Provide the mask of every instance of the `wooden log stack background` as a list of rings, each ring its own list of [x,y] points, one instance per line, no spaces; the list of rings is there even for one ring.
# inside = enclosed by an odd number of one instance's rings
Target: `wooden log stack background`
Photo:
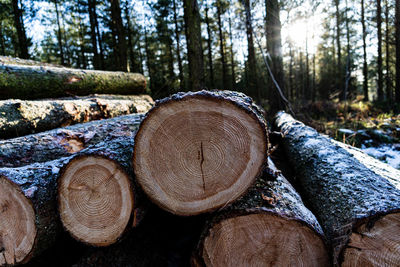
[[[276,127],[284,136],[273,144],[281,147],[285,156],[276,162],[271,159],[272,147],[267,124],[261,109],[246,95],[229,91],[200,91],[176,94],[152,104],[152,100],[144,96],[140,99],[145,102],[137,114],[124,115],[125,101],[133,101],[131,96],[98,95],[71,99],[41,100],[34,103],[5,101],[3,105],[17,105],[20,113],[22,105],[58,106],[75,105],[74,110],[79,114],[79,103],[104,101],[115,118],[101,119],[94,114],[91,119],[77,120],[75,125],[65,127],[63,122],[50,124],[58,129],[20,127],[29,129],[23,133],[38,132],[30,135],[20,137],[14,129],[6,133],[6,127],[0,128],[0,136],[10,139],[0,140],[0,266],[24,264],[30,266],[298,266],[400,266],[400,172],[367,156],[360,151],[325,137],[283,112],[276,115]],[[48,121],[63,121],[65,111],[56,107]],[[14,125],[21,123],[21,115],[6,115],[7,120],[15,119]],[[275,163],[284,163],[292,171],[278,170]],[[44,119],[40,124],[51,125]],[[96,108],[87,108],[97,113]]]

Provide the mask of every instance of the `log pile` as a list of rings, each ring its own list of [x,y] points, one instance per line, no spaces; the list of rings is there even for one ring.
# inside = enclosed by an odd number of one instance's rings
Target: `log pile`
[[[28,262],[27,266],[56,265],[65,257],[74,266],[217,266],[344,266],[373,265],[398,266],[400,257],[399,223],[400,195],[400,172],[367,156],[360,151],[323,136],[284,113],[277,114],[276,124],[284,136],[279,145],[283,145],[287,157],[280,163],[290,163],[295,175],[282,174],[271,158],[272,149],[269,131],[261,109],[248,97],[240,93],[228,91],[200,91],[177,94],[157,102],[147,114],[134,114],[84,123],[21,137],[0,141],[0,266],[15,265]],[[66,256],[72,250],[75,257]]]

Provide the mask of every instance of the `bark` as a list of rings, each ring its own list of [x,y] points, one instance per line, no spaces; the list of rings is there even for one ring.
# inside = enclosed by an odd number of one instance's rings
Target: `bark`
[[[22,100],[12,100],[0,101],[0,131],[0,139],[11,138],[44,131],[73,124],[95,120],[111,118],[132,113],[141,113],[146,112],[151,108],[153,101],[147,96],[135,96],[133,100],[113,99],[106,99],[99,97],[88,98],[84,99],[66,100],[20,101]]]
[[[32,66],[55,67],[59,67],[61,68],[64,67],[58,64],[42,62],[37,61],[28,59],[24,59],[8,56],[0,56],[0,65],[13,65],[28,66]]]
[[[107,135],[111,135],[123,132],[129,133],[137,130],[137,126],[143,117],[143,114],[134,114],[130,115],[122,116],[110,119],[93,121],[89,122],[52,130],[36,134],[0,141],[0,167],[18,167],[28,165],[38,161],[42,163],[64,157],[70,156],[79,151],[94,145],[102,141]]]
[[[369,100],[368,91],[368,66],[367,62],[366,43],[366,36],[367,36],[365,20],[365,9],[364,0],[361,0],[361,17],[362,29],[363,49],[363,79],[364,77],[363,83],[364,101],[368,101]]]
[[[104,56],[104,51],[102,42],[102,38],[101,33],[99,29],[99,25],[97,17],[96,6],[96,1],[95,3],[94,1],[95,5],[93,5],[93,14],[96,27],[96,31],[99,48],[99,52],[100,62],[101,69],[105,69]]]
[[[130,135],[109,135],[100,142],[93,146],[74,154],[73,156],[65,157],[43,163],[35,163],[26,166],[13,168],[0,168],[0,177],[4,178],[19,186],[26,198],[30,200],[35,212],[35,221],[37,233],[31,254],[26,256],[36,256],[54,244],[57,236],[62,229],[59,219],[57,208],[57,180],[63,167],[69,162],[75,158],[86,156],[93,156],[106,158],[116,162],[131,179],[134,192],[135,202],[135,210],[132,214],[137,223],[143,213],[141,209],[146,205],[141,205],[139,198],[141,194],[134,188],[132,172],[129,164],[132,150],[134,132],[129,132]],[[129,227],[133,224],[129,224]]]
[[[202,46],[201,29],[199,8],[197,0],[184,0],[183,4],[184,8],[185,31],[186,35],[187,47],[187,51],[189,67],[189,89],[192,91],[197,91],[205,88],[204,64],[203,61],[203,50]]]
[[[214,210],[239,197],[243,194],[255,179],[265,164],[264,154],[267,150],[268,142],[265,126],[265,121],[259,108],[254,104],[250,98],[241,93],[226,91],[211,92],[207,91],[180,93],[156,102],[156,106],[148,112],[135,138],[135,144],[133,162],[135,173],[138,181],[151,200],[162,208],[175,214],[184,215],[194,215]],[[234,167],[229,163],[234,157],[236,162]],[[152,149],[157,146],[157,150]]]
[[[128,45],[129,57],[129,61],[128,65],[129,67],[128,72],[136,71],[135,66],[135,57],[133,49],[132,35],[132,31],[131,20],[129,13],[128,5],[126,4],[124,9],[125,15],[127,21],[126,25],[127,29]]]
[[[230,206],[215,214],[211,220],[207,223],[192,259],[195,266],[221,266],[229,262],[229,256],[239,265],[245,263],[252,265],[248,262],[267,265],[272,262],[278,266],[298,265],[311,266],[330,266],[329,252],[324,243],[324,237],[322,229],[314,215],[304,205],[300,196],[275,166],[271,159],[268,159],[269,168],[265,170],[263,176],[257,179],[255,184],[248,193]],[[215,235],[222,239],[223,227],[221,231],[220,225],[228,224],[229,220],[248,217],[254,215],[262,215],[267,216],[271,229],[265,229],[262,235],[270,235],[263,246],[259,247],[259,238],[256,231],[249,241],[238,248],[233,244],[243,242],[242,240],[232,240],[225,245],[230,248],[218,247],[218,240],[213,239]],[[236,225],[229,234],[233,237],[235,231],[251,231],[246,225]],[[307,232],[309,237],[298,238],[294,235],[289,238],[290,232]],[[224,255],[226,261],[222,262],[215,257],[219,249],[230,255]],[[272,222],[276,219],[283,223],[276,228]],[[289,224],[295,224],[291,231],[286,230]],[[252,251],[248,254],[247,246],[260,251]],[[285,244],[287,241],[291,245]],[[309,249],[312,253],[307,252]]]
[[[180,86],[179,87],[182,92],[184,89],[184,81],[183,68],[181,56],[180,46],[180,42],[179,31],[177,15],[176,6],[176,0],[173,0],[174,21],[175,27],[175,31],[176,51],[178,63],[179,73]]]
[[[95,18],[96,6],[96,0],[88,0],[88,9],[90,25],[90,34],[92,46],[93,56],[93,63],[94,69],[100,69],[100,65],[98,51],[97,45],[96,30],[96,22]]]
[[[377,87],[378,101],[382,101],[384,100],[383,87],[383,82],[382,61],[382,17],[381,4],[381,0],[377,0],[377,14],[376,12],[377,26],[378,46],[377,50],[378,54],[377,65],[377,76],[378,74]]]
[[[285,92],[284,85],[283,58],[282,60],[281,28],[280,15],[280,9],[278,0],[273,0],[269,1],[265,0],[266,16],[266,26],[267,50],[271,57],[271,66],[272,72],[276,80],[283,92]],[[272,83],[272,79],[270,79],[271,82],[269,88],[270,88],[268,93],[271,112],[275,113],[277,111],[285,107],[284,105],[275,87],[277,87]]]
[[[21,8],[19,6],[19,0],[12,0],[13,11],[14,15],[14,21],[17,33],[18,40],[19,56],[22,58],[27,59],[29,58],[28,49],[28,43],[27,39],[23,20],[23,16]]]
[[[242,2],[244,6],[245,10],[246,18],[246,29],[248,48],[248,59],[247,57],[248,65],[248,84],[252,97],[256,97],[258,103],[262,102],[261,101],[261,94],[259,86],[258,76],[256,64],[255,51],[253,39],[253,31],[250,4],[249,0],[243,0]]]
[[[140,94],[145,92],[146,86],[146,80],[143,75],[136,73],[110,72],[90,70],[71,69],[46,66],[35,66],[9,65],[0,65],[0,87],[3,89],[0,93],[0,99],[14,98],[25,99],[53,98],[71,95],[86,95],[95,93],[118,94]]]
[[[391,167],[368,156],[359,150],[335,141],[319,134],[313,129],[295,120],[289,115],[283,112],[279,112],[276,117],[276,123],[281,132],[285,134],[283,142],[286,153],[296,173],[296,177],[303,193],[303,198],[317,217],[328,239],[335,265],[339,264],[344,260],[347,265],[349,254],[366,253],[358,259],[365,259],[364,264],[370,264],[376,260],[376,264],[388,264],[384,261],[400,256],[398,250],[382,246],[378,246],[372,250],[375,255],[368,255],[368,237],[366,243],[354,251],[352,243],[360,234],[369,237],[368,231],[374,232],[376,227],[376,239],[386,242],[399,242],[388,240],[387,234],[393,236],[393,232],[387,233],[383,230],[379,232],[379,221],[384,221],[387,214],[396,213],[400,208],[400,172]],[[360,227],[367,226],[367,232],[360,231]],[[394,232],[399,230],[394,228]]]
[[[226,64],[225,51],[224,47],[225,39],[223,33],[223,27],[221,19],[222,13],[221,0],[218,0],[216,4],[217,6],[218,29],[219,33],[220,45],[220,51],[221,59],[222,71],[223,85],[223,89],[226,90],[228,89],[228,85],[227,68]]]
[[[400,0],[396,0],[395,5],[396,12],[395,13],[395,34],[396,54],[396,86],[395,90],[396,96],[395,95],[396,101],[396,103],[400,103],[400,53]]]
[[[116,69],[122,71],[127,71],[127,50],[125,36],[125,31],[123,26],[121,14],[120,1],[118,0],[111,0],[111,13],[113,29],[115,33],[116,41],[116,47],[114,47],[114,50],[115,54],[118,58]]]
[[[208,53],[208,57],[210,81],[210,87],[213,88],[215,87],[214,73],[213,68],[212,49],[212,39],[210,23],[208,15],[208,7],[206,7],[205,12],[205,22],[206,22],[208,38],[207,39]]]
[[[60,19],[60,13],[58,7],[58,0],[53,0],[54,6],[55,4],[56,17],[58,29],[57,30],[57,37],[59,49],[60,55],[60,63],[61,65],[65,65],[65,60],[63,43],[62,38],[62,33]]]

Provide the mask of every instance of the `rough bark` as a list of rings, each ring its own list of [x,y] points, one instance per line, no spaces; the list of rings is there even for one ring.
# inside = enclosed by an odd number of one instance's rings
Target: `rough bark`
[[[197,0],[183,0],[184,11],[185,29],[187,45],[187,52],[189,68],[189,89],[192,91],[197,91],[205,88],[204,64],[203,61],[203,50],[202,46],[201,29],[199,8]]]
[[[368,90],[368,66],[367,62],[366,43],[366,36],[367,36],[365,20],[365,9],[364,0],[361,0],[361,19],[362,29],[363,49],[363,85],[364,101],[369,101]]]
[[[264,175],[257,180],[255,185],[250,189],[248,193],[223,211],[219,211],[206,225],[192,260],[194,266],[223,266],[233,264],[237,266],[263,265],[292,266],[330,266],[329,254],[324,242],[322,229],[314,215],[304,205],[300,196],[275,166],[271,159],[268,159],[269,169],[264,170]],[[251,225],[242,224],[246,218],[250,218],[254,223],[257,218],[264,218],[268,220],[266,229],[261,233],[259,228],[251,229]],[[240,240],[231,240],[242,231],[253,231],[251,236]],[[227,248],[220,244],[227,233],[230,237],[230,241],[225,243]],[[232,229],[228,228],[231,221],[236,220],[236,224]],[[226,254],[218,258],[219,250]],[[274,221],[280,221],[277,226]],[[256,250],[249,250],[250,246]],[[229,233],[225,232],[231,230]]]
[[[73,124],[95,120],[111,118],[127,114],[147,112],[153,106],[153,101],[148,101],[148,96],[135,96],[135,100],[123,100],[95,98],[71,100],[54,100],[32,101],[10,100],[0,101],[0,139],[11,138],[44,131]]]
[[[113,134],[108,135],[95,145],[87,148],[69,156],[42,163],[34,163],[23,167],[7,168],[6,167],[0,168],[0,179],[6,179],[10,181],[21,189],[25,196],[30,201],[35,212],[35,222],[37,233],[30,253],[26,255],[26,259],[39,254],[52,245],[62,228],[58,218],[57,203],[57,180],[62,172],[65,171],[65,166],[72,161],[85,157],[100,157],[115,162],[120,166],[122,171],[128,175],[131,181],[131,186],[135,200],[132,215],[131,223],[127,224],[127,229],[131,226],[136,226],[142,218],[146,204],[140,201],[141,195],[140,191],[134,189],[132,169],[130,166],[130,160],[132,152],[134,131],[128,131],[120,132],[114,131]],[[11,247],[4,247],[5,250],[14,249]]]
[[[211,92],[207,91],[179,93],[157,102],[154,108],[149,111],[136,136],[133,161],[134,170],[138,181],[151,200],[164,209],[176,214],[185,215],[193,215],[214,210],[233,201],[245,192],[261,171],[266,162],[264,156],[268,148],[268,137],[266,133],[265,122],[259,109],[250,98],[240,93],[228,91]],[[231,163],[235,157],[235,164]]]
[[[393,259],[399,258],[400,250],[390,246],[376,245],[375,249],[367,248],[378,240],[384,243],[390,244],[398,242],[399,223],[393,224],[392,232],[387,232],[381,224],[387,220],[391,214],[398,217],[400,206],[400,172],[393,168],[368,156],[357,149],[340,143],[319,134],[313,129],[295,120],[288,114],[281,112],[276,116],[276,124],[285,135],[283,141],[286,153],[297,174],[297,180],[301,187],[303,193],[303,197],[319,220],[323,228],[332,250],[334,265],[341,264],[348,265],[355,259],[355,263],[390,265]],[[354,245],[360,235],[366,237],[363,245]]]
[[[0,65],[0,86],[2,89],[0,93],[0,99],[14,98],[25,99],[33,99],[57,97],[72,95],[87,95],[96,93],[117,94],[140,94],[145,92],[146,86],[146,80],[143,75],[136,73],[112,72],[51,67],[45,66],[31,66],[13,65]]]
[[[400,52],[400,0],[396,0],[395,3],[395,10],[396,8],[395,15],[395,35],[396,55],[396,82],[395,95],[396,103],[400,103]]]
[[[133,114],[105,120],[99,120],[56,129],[36,134],[0,141],[0,167],[17,167],[31,164],[35,162],[40,162],[42,163],[64,157],[70,156],[77,152],[92,146],[101,141],[108,135],[115,135],[123,133],[128,134],[133,131],[137,130],[139,122],[143,119],[144,114]]]

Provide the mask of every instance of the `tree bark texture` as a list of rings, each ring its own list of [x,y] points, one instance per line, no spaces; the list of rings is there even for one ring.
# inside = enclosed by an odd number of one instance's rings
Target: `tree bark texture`
[[[67,157],[98,143],[108,136],[121,135],[130,135],[130,133],[136,131],[140,122],[144,116],[143,114],[133,114],[105,120],[99,120],[56,129],[36,134],[0,141],[0,167],[18,167],[28,165],[37,162],[43,163],[63,157]]]
[[[321,246],[318,256],[308,258],[309,262],[305,266],[321,266],[326,266],[330,265],[329,255],[325,244],[323,231],[315,216],[305,207],[300,196],[286,179],[275,166],[271,159],[268,157],[268,168],[265,169],[263,175],[257,179],[255,185],[242,197],[231,205],[222,210],[217,212],[207,223],[196,249],[193,254],[192,262],[194,266],[218,266],[223,262],[214,262],[215,258],[212,244],[206,244],[206,239],[220,233],[213,229],[216,225],[233,218],[243,216],[248,216],[254,214],[264,214],[271,215],[271,220],[275,217],[282,219],[286,222],[294,221],[308,228],[312,234],[314,241]],[[283,264],[284,258],[294,257],[287,261],[293,264],[298,259],[290,253],[294,252],[297,256],[301,256],[305,257],[303,253],[308,253],[306,248],[309,244],[306,243],[295,246],[290,249],[279,247],[283,244],[275,244],[273,240],[276,236],[286,236],[290,233],[275,229],[270,241],[271,245],[265,244],[260,249],[260,254],[264,254],[263,259],[266,262],[256,262],[261,265],[263,263],[267,265],[273,262],[278,265]],[[248,255],[243,255],[243,257],[252,258]],[[275,255],[271,255],[271,251],[275,251]],[[244,262],[237,262],[238,266]],[[293,231],[299,230],[295,227]],[[288,244],[294,240],[289,240]],[[252,256],[257,257],[257,253]]]
[[[348,243],[352,234],[356,233],[356,227],[365,222],[371,229],[376,221],[388,214],[398,212],[400,208],[400,172],[391,167],[368,156],[357,149],[342,144],[320,134],[313,129],[294,119],[289,115],[283,112],[279,112],[276,117],[276,123],[281,132],[285,135],[283,141],[285,150],[290,162],[298,175],[297,179],[303,193],[303,198],[317,217],[323,228],[332,251],[333,259],[335,265],[339,264],[346,250],[351,248]]]
[[[44,131],[73,124],[95,120],[111,118],[123,115],[135,113],[143,113],[148,111],[154,103],[150,96],[127,96],[128,99],[119,99],[115,96],[118,99],[112,99],[112,95],[108,96],[100,97],[83,98],[72,100],[40,100],[34,101],[10,100],[0,101],[0,139],[11,138]]]
[[[73,69],[42,66],[29,66],[13,65],[0,65],[0,86],[2,89],[0,93],[0,99],[14,98],[25,99],[33,99],[57,97],[76,95],[87,95],[96,93],[117,94],[140,94],[145,92],[146,86],[146,80],[143,75],[136,73],[112,72]]]
[[[189,87],[191,91],[197,91],[205,88],[205,84],[204,68],[203,57],[203,53],[201,33],[201,26],[199,8],[197,0],[183,0],[184,11],[185,29],[187,45],[187,50],[189,66]]]

